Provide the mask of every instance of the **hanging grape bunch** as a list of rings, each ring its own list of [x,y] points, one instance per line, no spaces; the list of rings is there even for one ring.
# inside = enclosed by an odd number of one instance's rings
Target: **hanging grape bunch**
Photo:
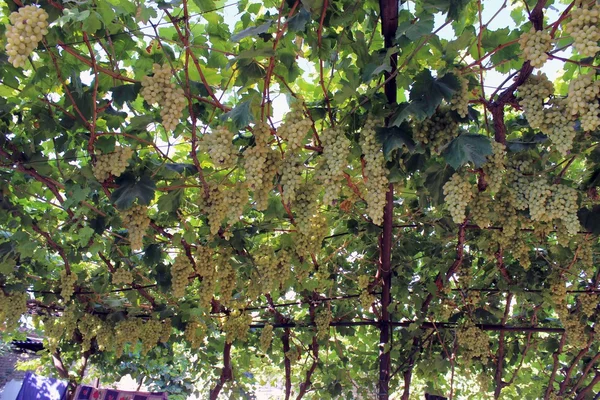
[[[121,212],[121,217],[124,225],[128,231],[129,238],[132,250],[140,250],[143,246],[143,238],[146,230],[150,224],[150,220],[147,214],[147,207],[136,204],[130,208]]]
[[[16,68],[23,67],[28,57],[42,39],[48,32],[48,15],[46,11],[33,5],[29,5],[20,8],[17,12],[11,13],[9,17],[10,24],[7,28],[6,35],[7,39],[6,52],[9,57],[8,60]]]
[[[548,32],[541,30],[537,30],[532,27],[530,31],[522,34],[521,38],[519,40],[520,47],[525,58],[530,62],[533,67],[540,68],[543,66],[549,57],[547,53],[552,49],[552,37]]]
[[[600,49],[597,42],[600,41],[600,29],[598,26],[600,19],[600,6],[596,3],[589,7],[587,2],[579,1],[578,7],[571,12],[571,20],[565,25],[565,30],[574,40],[573,44],[576,49],[582,56],[593,57]]]
[[[172,73],[171,68],[167,63],[163,66],[154,63],[153,68],[154,75],[144,77],[142,81],[142,88],[141,93],[145,101],[150,104],[158,104],[161,108],[162,123],[166,131],[173,131],[179,122],[182,111],[187,102],[183,89],[177,88],[175,84],[171,82]]]
[[[93,170],[94,175],[98,181],[103,182],[111,176],[118,177],[126,170],[130,159],[133,153],[132,149],[128,147],[121,147],[117,146],[112,153],[98,155]]]

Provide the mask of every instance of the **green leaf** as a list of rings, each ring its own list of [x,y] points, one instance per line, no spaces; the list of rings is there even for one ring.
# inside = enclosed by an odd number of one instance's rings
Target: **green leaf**
[[[240,103],[234,108],[230,111],[222,115],[222,119],[225,120],[231,119],[236,130],[240,130],[246,127],[251,122],[255,120],[251,112],[251,101],[245,101]]]
[[[425,14],[416,21],[405,21],[399,24],[396,33],[396,37],[397,39],[405,35],[410,41],[414,41],[418,39],[427,34],[431,33],[434,27],[434,18],[432,14]]]
[[[238,42],[247,37],[254,37],[267,32],[273,23],[273,20],[269,20],[264,23],[258,26],[245,29],[238,33],[231,36],[231,42]]]
[[[445,166],[440,166],[439,164],[435,164],[427,169],[425,172],[426,178],[424,184],[431,196],[432,202],[434,206],[444,203],[443,186],[450,178],[454,172],[454,170]]]
[[[309,12],[303,7],[301,7],[299,12],[297,13],[288,20],[288,30],[291,32],[304,32],[306,24],[310,21],[311,16]]]
[[[384,157],[389,160],[392,152],[397,149],[399,149],[403,146],[406,146],[409,151],[413,151],[415,144],[412,138],[412,131],[410,126],[406,121],[399,126],[385,127],[376,128],[376,138],[383,146]]]
[[[136,99],[141,88],[141,83],[137,83],[133,84],[126,84],[118,86],[111,88],[112,94],[113,103],[120,107],[125,103],[133,101]]]
[[[600,234],[600,206],[596,205],[591,210],[587,208],[581,208],[577,213],[580,223],[584,227],[586,231],[591,232],[594,234]]]
[[[119,186],[111,195],[111,200],[119,210],[129,209],[133,203],[137,200],[140,205],[149,205],[154,197],[156,186],[154,181],[149,177],[145,175],[140,177],[138,180],[133,174],[127,173],[119,177],[116,182]]]
[[[486,136],[475,134],[462,134],[453,140],[448,146],[443,153],[443,155],[447,163],[455,169],[470,162],[472,163],[478,168],[486,162],[486,156],[492,153],[492,149],[490,139]]]
[[[457,90],[461,87],[457,77],[453,74],[449,73],[440,78],[434,78],[429,70],[425,69],[418,74],[415,78],[415,82],[410,91],[410,100],[415,103],[415,106],[427,116],[431,116],[439,105],[443,99],[449,101]]]

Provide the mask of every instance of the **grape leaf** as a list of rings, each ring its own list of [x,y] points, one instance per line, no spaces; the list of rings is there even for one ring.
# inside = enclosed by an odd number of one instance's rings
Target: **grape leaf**
[[[486,136],[475,134],[463,134],[454,139],[443,152],[443,155],[447,163],[455,169],[457,169],[461,166],[470,162],[472,162],[476,167],[480,167],[486,160],[486,156],[492,153],[492,149],[490,139]]]
[[[119,210],[129,209],[136,199],[140,205],[149,205],[154,198],[156,187],[155,182],[149,177],[145,175],[140,177],[139,179],[129,172],[119,177],[116,181],[119,186],[111,195],[111,200]]]

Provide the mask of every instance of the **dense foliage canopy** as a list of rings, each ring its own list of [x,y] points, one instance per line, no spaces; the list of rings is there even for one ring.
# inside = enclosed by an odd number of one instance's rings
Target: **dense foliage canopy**
[[[46,346],[40,363],[52,373],[77,383],[89,368],[107,381],[125,372],[142,379],[151,387],[183,396],[197,390],[202,398],[251,398],[260,385],[281,384],[281,398],[416,399],[428,394],[454,398],[592,399],[600,390],[600,342],[596,336],[600,271],[596,263],[600,228],[600,81],[597,77],[600,7],[593,1],[379,0],[243,0],[225,3],[221,0],[140,1],[136,0],[9,0],[0,13],[0,314],[4,340],[21,335],[20,324],[43,332]]]

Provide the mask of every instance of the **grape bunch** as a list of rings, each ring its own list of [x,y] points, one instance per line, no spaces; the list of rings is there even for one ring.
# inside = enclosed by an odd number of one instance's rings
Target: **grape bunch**
[[[459,173],[455,172],[447,183],[443,186],[443,192],[445,196],[445,202],[447,203],[449,210],[454,222],[458,224],[462,224],[466,217],[465,213],[468,203],[473,197],[473,188],[470,182]]]
[[[259,342],[260,340],[260,350],[264,353],[266,353],[269,349],[271,345],[273,338],[273,325],[269,324],[266,324],[263,328],[260,337]]]
[[[578,296],[578,301],[580,305],[582,313],[588,318],[592,317],[596,312],[598,305],[599,305],[598,296],[596,293],[591,292],[589,293],[584,293]]]
[[[371,277],[367,275],[360,275],[358,278],[358,286],[360,290],[359,300],[363,309],[368,311],[375,300],[375,296],[370,293],[369,286],[371,281]]]
[[[162,119],[162,123],[165,130],[170,131],[174,130],[179,122],[182,111],[187,103],[184,91],[173,83],[170,82],[173,75],[171,68],[167,63],[163,66],[157,64],[153,64],[153,76],[145,76],[142,80],[142,87],[141,94],[146,102],[150,104],[158,104],[161,108],[160,112]]]
[[[493,199],[485,192],[478,192],[470,203],[469,205],[470,209],[470,216],[471,220],[481,228],[485,228],[491,225],[492,221],[492,213]]]
[[[285,141],[287,145],[286,150],[293,152],[301,148],[305,138],[312,125],[312,121],[304,116],[303,105],[302,101],[295,101],[291,103],[291,108],[284,118],[284,122],[277,130],[277,135]]]
[[[340,190],[339,180],[343,179],[343,171],[347,164],[347,158],[350,152],[350,142],[346,137],[342,128],[338,127],[326,129],[320,136],[323,147],[323,155],[324,161],[321,165],[319,171],[319,179],[324,188],[323,204],[330,205],[338,198]]]
[[[458,91],[454,95],[450,101],[450,109],[456,111],[460,117],[465,118],[468,116],[468,109],[470,93],[469,94],[468,80],[463,77],[459,77],[459,81],[460,87]]]
[[[239,340],[244,343],[247,339],[249,327],[252,322],[252,315],[242,312],[236,310],[226,317],[222,327],[222,329],[226,334],[226,342],[231,343],[235,340]]]
[[[126,344],[136,345],[142,334],[142,326],[143,322],[137,318],[131,318],[120,321],[115,325],[114,332],[113,343],[116,358],[120,358],[123,354]]]
[[[387,176],[389,172],[385,167],[385,161],[381,145],[376,139],[376,122],[373,118],[368,118],[362,130],[360,137],[360,144],[363,154],[365,163],[364,170],[364,176],[366,189],[365,198],[367,205],[367,213],[375,225],[381,225],[383,221],[384,207],[386,203],[386,195],[388,191],[389,182]]]
[[[266,156],[265,162],[262,168],[262,182],[260,186],[254,188],[253,197],[255,201],[255,206],[257,210],[267,210],[269,195],[274,186],[273,181],[277,174],[277,171],[280,169],[282,161],[279,151],[270,149]]]
[[[598,25],[600,20],[600,7],[596,2],[590,7],[587,6],[587,2],[581,2],[580,7],[571,11],[571,20],[565,25],[565,30],[574,40],[573,44],[581,56],[588,57],[594,57],[599,50],[598,41],[600,41],[600,29]]]
[[[280,284],[278,268],[279,264],[272,249],[267,246],[261,246],[258,250],[254,258],[260,274],[260,284],[264,293],[270,293],[273,291],[278,289]]]
[[[146,355],[154,348],[161,339],[163,335],[164,325],[161,321],[150,319],[141,325],[141,329],[139,331],[139,338],[142,345],[141,354]]]
[[[184,334],[185,338],[189,343],[192,349],[198,349],[203,343],[206,336],[207,328],[205,324],[201,321],[196,318],[194,318],[188,322]]]
[[[120,212],[123,224],[127,230],[130,243],[132,250],[140,250],[143,246],[143,238],[147,229],[150,224],[150,219],[147,214],[147,208],[148,207],[136,204],[130,208]]]
[[[577,201],[577,191],[567,186],[559,184],[549,184],[542,180],[536,180],[531,184],[529,192],[529,209],[532,221],[537,221],[550,223],[554,220],[560,220],[567,231],[569,235],[575,235],[579,229],[579,221],[577,215],[578,208]]]
[[[172,285],[173,295],[178,298],[185,296],[185,291],[188,284],[190,275],[194,272],[193,268],[189,260],[185,254],[178,254],[175,259],[171,266],[171,271]]]
[[[27,59],[31,53],[37,46],[38,44],[48,32],[48,15],[46,11],[33,5],[30,5],[19,8],[18,12],[12,12],[9,17],[10,23],[6,30],[7,43],[6,46],[6,53],[9,57],[8,60],[15,68],[24,67]]]
[[[124,268],[117,268],[112,274],[112,283],[115,285],[119,285],[123,284],[127,285],[131,285],[133,281],[133,274],[128,270]]]
[[[323,239],[329,234],[329,228],[326,217],[320,214],[317,214],[311,218],[309,223],[310,229],[306,231],[297,231],[294,239],[295,249],[298,257],[305,258],[309,258],[311,255],[316,254],[320,251]]]
[[[17,329],[19,320],[23,314],[27,313],[27,295],[25,292],[21,293],[14,293],[9,295],[5,294],[3,290],[0,290],[0,328],[5,328],[0,330],[12,331]]]
[[[317,203],[318,188],[314,181],[307,181],[302,184],[296,196],[296,200],[294,204],[296,227],[299,232],[308,233],[312,228],[312,219],[318,212],[318,201]]]
[[[111,176],[118,177],[125,171],[129,163],[129,161],[134,151],[128,147],[121,147],[117,146],[112,153],[97,155],[96,162],[93,168],[94,175],[99,182],[103,182]]]
[[[458,136],[459,132],[459,123],[453,119],[450,107],[444,106],[440,106],[431,117],[419,122],[415,122],[414,139],[418,142],[431,147],[432,152],[439,154],[448,143]]]
[[[102,324],[96,332],[96,340],[99,350],[104,351],[113,348],[114,342],[114,329],[112,325],[106,321],[102,321]]]
[[[202,149],[207,152],[216,168],[223,169],[232,168],[236,164],[238,153],[237,148],[232,144],[233,135],[227,127],[221,126],[216,128],[209,133],[203,136]]]
[[[231,254],[227,252],[218,254],[215,260],[216,268],[216,272],[215,277],[219,286],[220,297],[219,299],[222,304],[227,305],[232,300],[233,292],[237,285],[237,278],[235,270],[232,268],[230,260],[231,258]]]
[[[281,166],[280,172],[281,178],[281,183],[283,191],[282,197],[285,203],[295,202],[296,198],[296,194],[302,183],[302,177],[303,163],[298,155],[292,154],[288,152]]]
[[[479,358],[484,359],[488,357],[490,348],[489,347],[489,338],[487,334],[476,326],[473,322],[468,321],[456,331],[456,338],[461,350],[462,357],[466,359],[468,364],[473,358]]]
[[[567,108],[568,102],[566,99],[553,98],[548,103],[549,107],[545,111],[545,122],[540,128],[551,140],[555,148],[562,156],[566,156],[573,146],[573,141],[576,135],[575,125],[572,120],[572,114],[570,116]]]
[[[488,156],[486,162],[483,167],[486,176],[487,190],[493,193],[497,193],[501,189],[503,178],[505,171],[506,146],[504,144],[494,141],[492,144],[492,155]]]
[[[70,299],[74,293],[75,285],[77,281],[77,277],[73,272],[69,273],[68,274],[66,270],[62,270],[60,275],[61,285],[61,297],[66,301],[70,300]]]
[[[271,131],[268,125],[261,121],[254,126],[253,133],[255,140],[254,146],[245,150],[244,154],[244,167],[246,171],[246,183],[250,189],[255,190],[263,185],[265,176],[268,171],[267,160],[268,154],[272,151],[268,141],[271,139]]]
[[[541,68],[545,63],[549,57],[547,53],[552,49],[552,38],[549,32],[541,30],[536,30],[533,26],[530,31],[522,34],[519,40],[520,47],[526,60],[530,61],[531,65],[536,68]]]
[[[509,196],[507,198],[517,210],[526,210],[529,206],[530,180],[528,176],[533,175],[533,166],[530,160],[526,159],[511,159],[508,164],[506,172],[506,185]]]
[[[548,78],[545,73],[538,72],[536,75],[531,75],[524,84],[520,86],[518,90],[520,98],[519,102],[522,107],[527,120],[532,128],[539,128],[545,124],[544,100],[554,94],[554,87],[552,83]]]
[[[580,75],[570,82],[568,91],[567,104],[572,116],[579,116],[581,127],[584,131],[593,131],[600,126],[600,104],[598,100],[600,96],[600,80],[594,80],[595,72],[591,70],[588,74]]]
[[[98,333],[102,327],[103,321],[94,315],[85,313],[78,321],[77,327],[82,336],[82,351],[88,351],[91,347],[91,343],[94,338],[96,338]]]
[[[329,328],[332,318],[332,314],[329,308],[320,310],[315,313],[314,321],[317,329],[317,338],[321,340],[327,338],[329,335]]]

